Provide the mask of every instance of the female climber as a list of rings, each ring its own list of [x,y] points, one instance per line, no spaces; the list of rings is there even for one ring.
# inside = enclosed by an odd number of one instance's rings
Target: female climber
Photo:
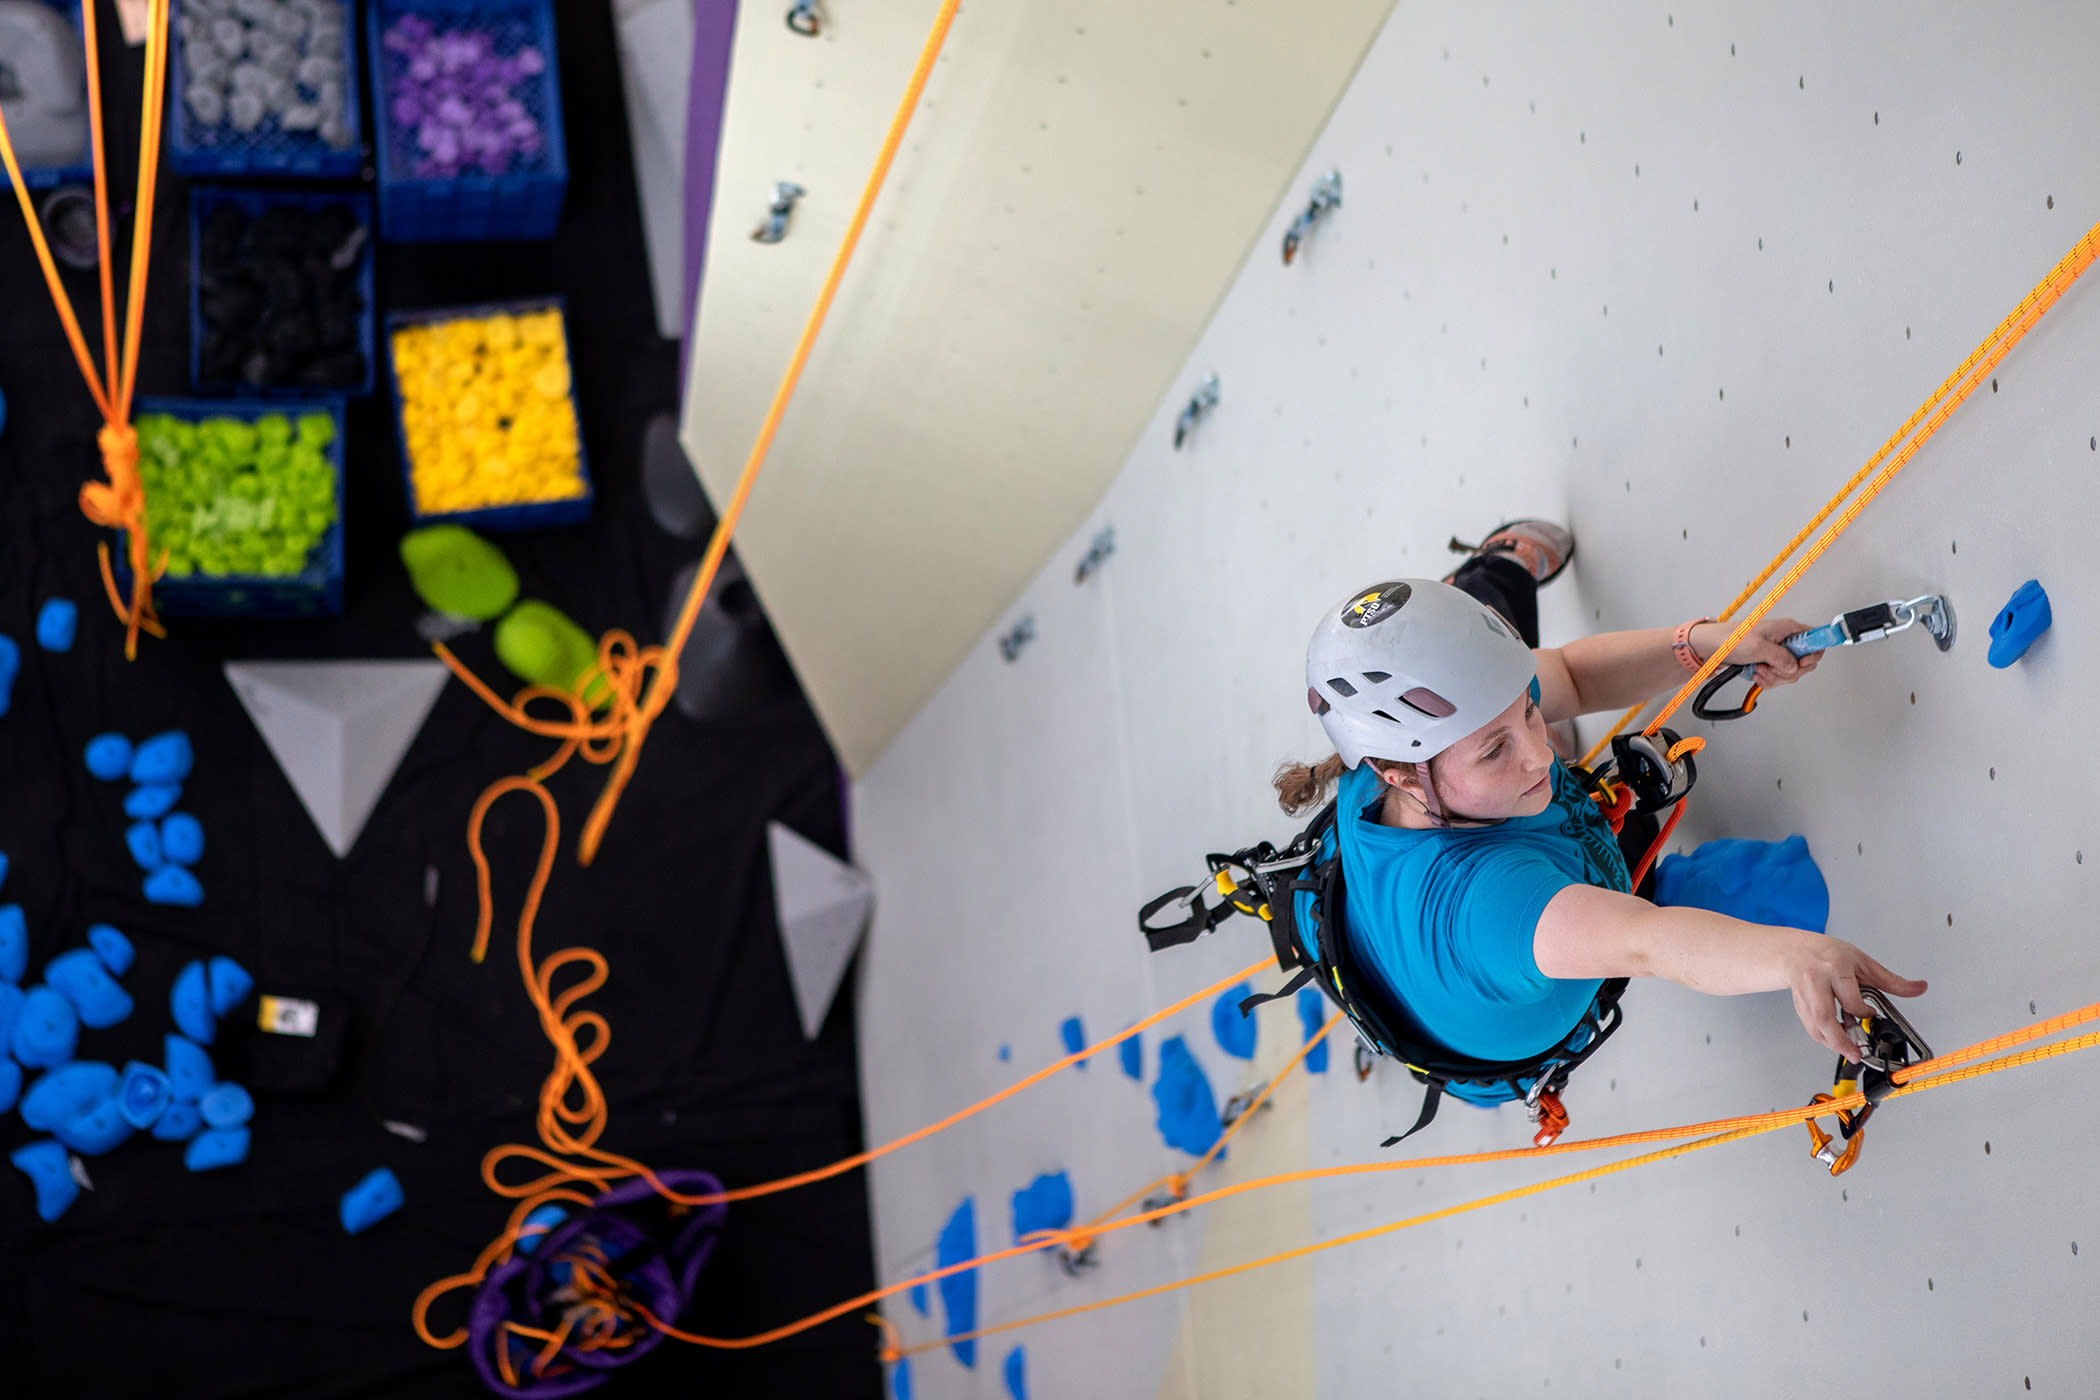
[[[1287,763],[1274,777],[1282,807],[1294,814],[1316,806],[1339,779],[1336,815],[1350,952],[1435,1044],[1474,1060],[1517,1061],[1563,1041],[1582,1021],[1605,979],[1659,976],[1716,996],[1790,989],[1796,1015],[1815,1041],[1855,1062],[1859,1053],[1836,1012],[1871,1015],[1860,986],[1911,998],[1927,984],[1898,976],[1849,942],[1798,929],[1755,924],[1703,909],[1652,905],[1652,870],[1637,893],[1627,876],[1656,834],[1653,816],[1630,815],[1619,838],[1561,761],[1554,725],[1584,713],[1621,710],[1675,688],[1732,629],[1708,619],[1671,629],[1601,633],[1555,648],[1538,647],[1536,589],[1563,570],[1574,549],[1566,529],[1529,519],[1496,530],[1452,577],[1384,582],[1355,594],[1322,619],[1308,647],[1308,700],[1338,754],[1310,767]],[[1753,667],[1760,686],[1790,685],[1816,668],[1819,656],[1795,658],[1779,641],[1805,624],[1770,616],[1726,659]]]

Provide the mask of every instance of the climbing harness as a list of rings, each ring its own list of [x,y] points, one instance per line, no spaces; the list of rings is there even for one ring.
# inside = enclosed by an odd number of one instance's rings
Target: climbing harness
[[[1924,627],[1942,653],[1949,651],[1955,639],[1955,617],[1946,596],[1934,594],[1909,600],[1885,602],[1841,614],[1826,626],[1797,633],[1782,639],[1782,644],[1797,658],[1841,646],[1858,645],[1887,638],[1916,625]],[[1720,690],[1752,667],[1728,663],[1715,672],[1692,703],[1695,716],[1714,722],[1743,718],[1753,712],[1763,687],[1753,682],[1740,704],[1731,709],[1718,709],[1712,703]]]
[[[1862,1019],[1846,1012],[1844,1026],[1862,1052],[1859,1063],[1839,1059],[1832,1092],[1813,1096],[1811,1106],[1831,1103],[1862,1093],[1866,1102],[1857,1108],[1834,1110],[1845,1146],[1840,1154],[1833,1136],[1823,1131],[1814,1117],[1804,1120],[1812,1141],[1812,1156],[1829,1167],[1832,1177],[1842,1175],[1856,1163],[1864,1142],[1863,1127],[1896,1086],[1895,1070],[1932,1059],[1934,1054],[1904,1016],[1878,988],[1861,987],[1861,995],[1878,1014]]]
[[[1396,1059],[1427,1091],[1415,1125],[1381,1143],[1389,1148],[1433,1122],[1444,1093],[1456,1084],[1466,1097],[1496,1102],[1521,1099],[1537,1128],[1535,1146],[1550,1146],[1569,1126],[1561,1096],[1573,1071],[1589,1059],[1622,1023],[1618,1004],[1628,979],[1607,980],[1578,1025],[1551,1048],[1532,1058],[1496,1062],[1457,1054],[1436,1045],[1402,1004],[1384,994],[1361,973],[1346,937],[1341,863],[1334,837],[1336,802],[1332,800],[1282,851],[1265,841],[1237,852],[1206,856],[1217,903],[1206,907],[1202,886],[1179,887],[1145,904],[1137,920],[1152,952],[1194,941],[1234,914],[1249,914],[1267,924],[1278,969],[1292,976],[1277,992],[1246,997],[1239,1004],[1242,1015],[1314,982],[1348,1019],[1358,1036],[1358,1078],[1365,1078],[1368,1055]],[[1677,801],[1663,783],[1673,770],[1691,768],[1688,755],[1628,782],[1634,796],[1621,810],[1649,810],[1646,793]],[[1178,922],[1161,923],[1161,917],[1179,913]],[[1646,761],[1649,749],[1632,749]]]

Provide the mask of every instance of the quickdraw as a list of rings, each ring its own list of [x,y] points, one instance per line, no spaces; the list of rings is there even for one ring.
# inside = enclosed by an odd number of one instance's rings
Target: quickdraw
[[[1826,626],[1793,634],[1781,641],[1796,658],[1833,648],[1881,640],[1916,625],[1924,627],[1942,653],[1950,650],[1955,638],[1955,620],[1951,605],[1944,595],[1926,595],[1912,600],[1884,602],[1841,614]],[[1722,688],[1752,668],[1739,664],[1728,664],[1716,671],[1694,699],[1693,710],[1696,717],[1713,722],[1741,719],[1753,712],[1763,687],[1753,683],[1740,703],[1732,709],[1716,708],[1712,702]]]
[[[1813,1096],[1810,1104],[1821,1104],[1864,1092],[1867,1102],[1857,1110],[1834,1110],[1840,1131],[1838,1138],[1824,1131],[1815,1118],[1806,1121],[1815,1159],[1827,1165],[1833,1177],[1841,1175],[1855,1165],[1864,1143],[1863,1128],[1895,1085],[1892,1075],[1897,1069],[1933,1058],[1932,1052],[1908,1021],[1879,989],[1863,987],[1860,994],[1878,1013],[1862,1019],[1846,1014],[1845,1027],[1862,1051],[1859,1065],[1840,1059],[1832,1092]],[[1841,1138],[1845,1145],[1840,1153],[1837,1144]]]

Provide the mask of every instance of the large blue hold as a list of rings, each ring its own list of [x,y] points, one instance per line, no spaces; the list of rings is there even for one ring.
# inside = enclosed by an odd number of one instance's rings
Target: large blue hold
[[[4,717],[11,708],[12,690],[14,682],[19,672],[20,658],[19,645],[11,638],[0,634],[0,717]]]
[[[2037,580],[2030,579],[2018,588],[1994,619],[1989,630],[1991,641],[1987,660],[1993,668],[2006,669],[2019,660],[2038,637],[2051,626],[2053,618],[2049,599]]]
[[[1305,1039],[1309,1041],[1320,1032],[1328,1017],[1325,999],[1316,987],[1300,988],[1296,998],[1296,1005]],[[1304,1064],[1309,1073],[1320,1074],[1327,1070],[1329,1058],[1329,1039],[1323,1038],[1306,1053]]]
[[[233,1011],[248,995],[255,985],[252,976],[239,964],[229,957],[219,955],[210,959],[207,969],[210,1010],[215,1017],[224,1017]]]
[[[1796,834],[1779,843],[1731,838],[1706,842],[1689,856],[1665,855],[1656,868],[1655,903],[1660,906],[1692,906],[1723,913],[1750,922],[1825,933],[1829,914],[1828,889],[1802,835]]]
[[[201,1115],[196,1104],[189,1102],[171,1101],[165,1107],[151,1129],[153,1138],[164,1141],[188,1141],[202,1129]]]
[[[1123,1073],[1131,1079],[1142,1082],[1143,1077],[1142,1062],[1142,1035],[1132,1035],[1118,1043],[1119,1062]]]
[[[47,1222],[56,1221],[78,1198],[80,1187],[72,1174],[66,1148],[59,1142],[49,1139],[28,1144],[12,1153],[9,1160],[29,1177],[34,1185],[39,1217]]]
[[[221,1082],[213,1086],[198,1103],[205,1125],[217,1131],[243,1126],[252,1118],[254,1107],[251,1095],[241,1085],[229,1082]]]
[[[126,844],[135,863],[148,873],[160,868],[167,862],[162,849],[157,826],[152,822],[140,821],[134,823],[126,830],[125,837]]]
[[[178,784],[153,784],[135,787],[126,797],[123,806],[126,816],[136,820],[157,820],[171,811],[180,798],[182,789]]]
[[[36,636],[40,647],[47,651],[61,653],[70,651],[76,638],[78,617],[77,607],[70,599],[54,598],[46,601],[39,612],[36,623]]]
[[[1025,1347],[1017,1345],[1010,1350],[1003,1364],[1003,1381],[1011,1400],[1027,1400]]]
[[[159,905],[197,907],[203,902],[203,889],[195,877],[185,868],[175,865],[165,865],[149,874],[144,882],[143,893],[148,901]]]
[[[125,1120],[138,1130],[151,1129],[161,1118],[172,1101],[172,1087],[168,1076],[159,1068],[135,1060],[126,1064],[117,1093],[117,1102]]]
[[[130,941],[122,932],[107,924],[95,924],[89,928],[86,935],[90,946],[108,971],[114,976],[121,977],[130,969],[135,957],[135,951]]]
[[[977,1269],[971,1268],[940,1278],[937,1284],[946,1319],[944,1335],[954,1337],[977,1330]],[[977,1256],[973,1197],[965,1197],[944,1226],[937,1240],[936,1258],[938,1267],[946,1268]],[[974,1368],[976,1340],[968,1339],[950,1343],[956,1358],[965,1367]]]
[[[180,970],[172,986],[170,996],[171,1013],[178,1030],[191,1041],[207,1046],[215,1039],[216,1019],[212,1012],[205,964],[193,959]]]
[[[189,1141],[184,1154],[184,1166],[191,1172],[201,1172],[238,1164],[246,1158],[250,1144],[250,1130],[244,1127],[225,1130],[211,1130],[200,1133]]]
[[[142,742],[132,757],[127,776],[136,784],[158,784],[181,783],[189,776],[193,765],[193,754],[189,738],[183,731],[175,730],[156,735]]]
[[[123,1115],[118,1101],[112,1096],[101,1099],[84,1112],[66,1120],[55,1127],[54,1134],[62,1142],[76,1152],[89,1156],[105,1154],[130,1137],[135,1130]]]
[[[1081,1019],[1077,1015],[1066,1018],[1061,1024],[1060,1031],[1067,1055],[1075,1054],[1087,1046]],[[1086,1058],[1076,1061],[1075,1068],[1084,1069],[1087,1063]]]
[[[1073,1216],[1073,1195],[1068,1176],[1062,1172],[1040,1175],[1027,1187],[1012,1194],[1014,1244],[1021,1245],[1033,1234],[1066,1228]]]
[[[194,865],[201,859],[205,846],[204,830],[197,818],[185,812],[173,812],[161,820],[159,831],[160,845],[164,858],[168,863],[185,867]]]
[[[395,1173],[383,1166],[372,1171],[342,1197],[339,1206],[339,1220],[345,1232],[354,1235],[359,1233],[398,1210],[406,1199]]]
[[[114,1095],[119,1088],[119,1078],[114,1066],[99,1062],[73,1062],[40,1076],[21,1100],[20,1109],[23,1122],[36,1131],[48,1132]]]
[[[28,989],[15,1025],[12,1043],[14,1058],[25,1067],[40,1068],[61,1065],[72,1059],[77,1042],[79,1027],[78,1017],[70,1001],[60,993],[46,986],[39,985]]]
[[[1253,1015],[1241,1013],[1239,1002],[1253,994],[1250,984],[1242,982],[1221,995],[1213,1004],[1211,1015],[1212,1027],[1219,1046],[1225,1053],[1244,1060],[1252,1060],[1257,1042],[1257,1023]]]
[[[91,948],[74,948],[58,955],[45,967],[45,982],[66,996],[77,1012],[82,1025],[92,1029],[104,1029],[118,1024],[130,1016],[133,1009],[132,998],[112,976]]]
[[[179,1035],[169,1034],[164,1037],[164,1065],[170,1081],[171,1095],[176,1103],[198,1104],[214,1082],[214,1069],[208,1054],[196,1043]]]
[[[85,751],[86,766],[93,776],[104,781],[114,781],[124,778],[130,770],[134,754],[132,743],[122,734],[106,733],[92,738]]]
[[[28,934],[24,912],[18,904],[0,905],[0,982],[19,983],[26,974],[28,957]]]
[[[1177,1036],[1162,1042],[1159,1052],[1160,1072],[1152,1091],[1158,1111],[1157,1128],[1168,1145],[1197,1156],[1209,1151],[1222,1132],[1216,1101],[1209,1082],[1182,1038]]]

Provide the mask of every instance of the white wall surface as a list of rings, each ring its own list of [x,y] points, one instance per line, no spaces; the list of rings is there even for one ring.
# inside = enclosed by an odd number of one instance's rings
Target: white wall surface
[[[1719,610],[2100,215],[2099,9],[2067,4],[1459,5],[1402,0],[1149,428],[1096,510],[855,789],[856,852],[880,890],[860,987],[868,1135],[886,1141],[1055,1058],[1064,1015],[1103,1034],[1259,956],[1266,939],[1244,919],[1197,946],[1148,957],[1133,917],[1143,899],[1199,875],[1202,853],[1290,833],[1265,781],[1276,762],[1328,751],[1303,702],[1302,646],[1319,611],[1370,580],[1448,570],[1443,540],[1535,513],[1571,523],[1579,558],[1540,598],[1548,646],[1594,631],[1666,625]],[[1131,1306],[985,1341],[974,1374],[939,1352],[915,1360],[919,1397],[997,1396],[1007,1346],[1026,1344],[1033,1397],[1681,1395],[1761,1397],[1859,1383],[1916,1395],[2092,1395],[2099,1291],[2089,1057],[2074,1056],[1889,1105],[1845,1179],[1827,1177],[1797,1129]],[[2100,999],[2088,698],[2100,682],[2091,533],[2100,503],[2100,273],[2057,306],[1776,611],[1815,624],[1864,603],[1945,591],[1964,629],[1946,656],[1918,632],[1839,654],[1738,725],[1679,724],[1711,741],[1679,841],[1805,834],[1832,891],[1831,931],[1933,985],[1912,1020],[1944,1050]],[[873,1168],[877,1269],[887,1281],[923,1268],[947,1212],[973,1192],[983,1247],[1006,1244],[1007,1198],[1041,1170],[1069,1170],[1085,1216],[1178,1162],[1151,1126],[1152,1034],[1141,1087],[1099,1061]],[[1784,993],[1719,999],[1648,981],[1629,995],[1627,1027],[1570,1091],[1577,1137],[1799,1105],[1828,1084],[1829,1057],[1802,1033]],[[1586,1157],[1288,1187],[1104,1242],[1102,1268],[1075,1282],[1035,1259],[983,1271],[981,1319],[995,1323],[1310,1242],[1591,1164]],[[1295,1166],[1379,1160],[1378,1139],[1412,1122],[1420,1089],[1389,1064],[1358,1085],[1342,1043],[1326,1077],[1297,1077],[1204,1185]],[[1294,1013],[1265,1007],[1255,1065],[1226,1059],[1200,1014],[1177,1023],[1222,1097],[1277,1067],[1298,1041]],[[2030,576],[2049,589],[2056,625],[2014,669],[1985,664],[1992,613]],[[1521,1112],[1447,1105],[1421,1153],[1516,1147],[1530,1138]],[[1276,246],[1316,174],[1342,169],[1347,203],[1287,269]],[[1171,450],[1171,423],[1196,380],[1215,369],[1225,398],[1185,451]],[[1075,588],[1072,570],[1100,525],[1119,542],[1105,569]],[[1024,614],[1039,635],[1009,664],[995,638]],[[936,1338],[939,1321],[889,1307],[909,1341]]]

